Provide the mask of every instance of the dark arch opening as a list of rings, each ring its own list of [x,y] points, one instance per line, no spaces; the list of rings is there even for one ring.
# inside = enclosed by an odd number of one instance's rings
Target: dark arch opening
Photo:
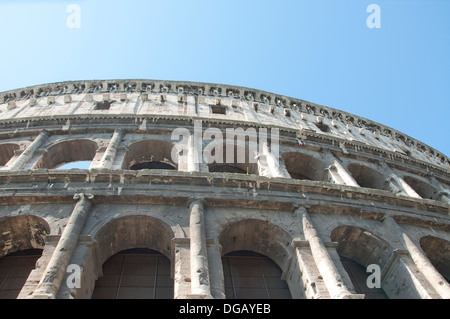
[[[344,267],[355,289],[355,293],[362,293],[366,295],[366,299],[389,299],[382,286],[379,288],[369,288],[367,284],[367,280],[371,273],[366,272],[366,267],[372,264],[378,265],[382,269],[391,257],[392,250],[386,242],[371,232],[359,227],[345,225],[336,227],[331,233],[330,237],[331,241],[338,243],[337,252]]]
[[[178,165],[172,161],[172,151],[174,144],[170,142],[159,140],[143,140],[132,143],[129,147],[123,162],[122,167],[124,169],[138,170],[141,169],[163,169],[176,170],[178,169]]]
[[[285,163],[286,168],[288,172],[293,179],[307,180],[320,181],[324,181],[324,171],[325,167],[321,161],[310,156],[305,154],[293,152],[282,153],[282,157]]]
[[[27,249],[12,253],[0,258],[0,299],[16,299],[19,295],[31,272],[35,268],[37,260],[41,257],[43,249]]]
[[[224,273],[225,294],[227,299],[290,299],[292,298],[286,281],[281,279],[282,272],[278,265],[269,258],[261,254],[251,251],[235,251],[229,253],[222,257],[222,261]]]
[[[404,178],[403,178],[408,185],[416,191],[422,198],[427,199],[436,199],[437,195],[436,191],[432,186],[427,183],[416,178],[415,178],[408,176],[404,176]]]
[[[0,167],[5,166],[14,155],[15,151],[20,149],[19,145],[10,143],[5,143],[7,144],[0,144]]]
[[[92,161],[96,154],[97,149],[97,145],[94,141],[88,140],[71,140],[61,142],[53,146],[43,155],[34,168],[38,169],[41,168],[54,169],[68,163],[86,161]]]
[[[95,288],[93,292],[92,299],[173,299],[174,294],[173,291],[174,283],[170,276],[170,263],[169,259],[159,252],[148,248],[134,248],[121,251],[110,257],[103,265],[103,276],[96,281]]]
[[[207,167],[209,167],[209,172],[225,172],[232,173],[247,174],[247,171],[242,168],[238,167],[228,164],[211,164]]]
[[[378,189],[382,190],[385,189],[385,179],[383,175],[375,170],[366,166],[358,164],[348,164],[348,169],[354,179],[355,179],[359,186],[366,188]]]
[[[431,236],[425,236],[420,239],[420,245],[423,250],[430,261],[439,273],[445,278],[447,282],[450,282],[450,242],[443,239]]]
[[[172,164],[156,161],[152,161],[148,162],[143,162],[135,164],[130,167],[130,170],[134,170],[151,169],[173,170],[177,170],[176,169]]]
[[[365,268],[357,262],[349,258],[344,257],[340,255],[340,259],[345,269],[351,280],[356,294],[365,294],[365,299],[389,299],[388,297],[382,288],[369,288],[367,285],[367,279],[370,274],[366,272]]]

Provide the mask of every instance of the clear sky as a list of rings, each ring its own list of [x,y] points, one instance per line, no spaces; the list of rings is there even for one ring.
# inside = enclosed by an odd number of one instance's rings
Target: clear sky
[[[423,142],[449,156],[450,84],[450,0],[231,0],[129,0],[125,1],[105,0],[0,0],[0,92],[37,84],[71,80],[112,79],[154,79],[211,82],[244,86],[298,98],[350,112],[389,126]],[[377,4],[380,10],[380,28],[368,28],[367,18],[376,11],[366,12],[369,4]],[[66,12],[70,4],[77,4],[81,10],[79,17],[75,11]],[[81,27],[75,28],[73,22],[79,22]]]

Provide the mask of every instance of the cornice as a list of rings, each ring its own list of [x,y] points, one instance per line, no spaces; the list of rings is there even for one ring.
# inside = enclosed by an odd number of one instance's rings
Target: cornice
[[[437,150],[392,128],[362,117],[344,111],[303,100],[269,92],[246,87],[212,83],[181,81],[173,81],[142,79],[112,79],[104,80],[70,81],[42,84],[8,91],[0,93],[0,103],[10,103],[34,97],[45,97],[85,93],[100,94],[105,93],[176,94],[221,97],[229,97],[259,103],[266,103],[287,109],[304,112],[319,117],[351,124],[355,127],[378,132],[377,134],[386,134],[395,139],[402,141],[407,145],[412,145],[422,152],[425,152],[440,159],[441,162],[449,164],[449,159]],[[30,122],[28,118],[10,122],[3,120],[1,124],[11,123]]]

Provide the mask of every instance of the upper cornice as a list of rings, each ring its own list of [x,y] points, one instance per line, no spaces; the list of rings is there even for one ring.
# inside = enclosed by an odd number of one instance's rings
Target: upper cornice
[[[450,161],[444,154],[435,149],[392,128],[359,116],[347,112],[295,98],[245,87],[229,85],[198,82],[130,79],[126,80],[105,80],[71,81],[37,85],[8,91],[0,93],[0,129],[8,127],[13,123],[40,121],[65,117],[72,118],[77,117],[108,118],[112,116],[127,117],[184,118],[188,117],[220,122],[225,121],[238,121],[256,125],[281,128],[298,132],[298,136],[315,135],[344,141],[351,144],[367,145],[434,165],[446,170],[450,167]],[[224,107],[227,111],[223,114],[212,114],[215,106]],[[107,108],[99,107],[106,101]]]

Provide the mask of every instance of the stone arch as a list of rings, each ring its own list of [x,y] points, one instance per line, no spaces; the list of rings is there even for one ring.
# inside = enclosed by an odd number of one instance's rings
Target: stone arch
[[[266,256],[250,251],[235,251],[222,257],[222,264],[224,273],[225,295],[227,299],[285,299],[293,298],[288,285],[282,278],[282,270],[275,262]]]
[[[438,195],[438,191],[431,185],[427,182],[421,179],[406,175],[406,176],[403,177],[404,181],[412,188],[416,191],[416,193],[420,195],[422,198],[427,199],[436,199]]]
[[[45,243],[45,237],[50,232],[50,228],[46,221],[41,218],[31,215],[18,215],[20,216],[5,217],[0,219],[0,299],[15,299],[19,297],[27,282],[29,276],[36,268],[39,259],[42,256]]]
[[[324,171],[325,167],[324,163],[320,160],[312,156],[303,153],[295,152],[286,152],[282,154],[282,155],[286,168],[291,177],[295,179],[307,180],[320,181],[324,181],[325,177]]]
[[[17,216],[5,217],[0,219],[0,256],[3,256],[20,251],[31,249],[43,249],[45,244],[45,238],[50,232],[50,228],[47,222],[42,218],[32,215],[19,215]]]
[[[329,238],[334,242],[338,242],[337,250],[340,255],[353,260],[365,267],[371,264],[378,264],[382,268],[390,258],[393,250],[391,246],[388,243],[372,232],[360,227],[344,225],[343,226],[339,226],[333,229]]]
[[[280,227],[268,221],[256,219],[244,219],[229,224],[221,230],[218,238],[219,242],[222,247],[222,256],[234,251],[252,251],[266,256],[273,260],[283,271],[287,271],[287,266],[292,255],[291,248],[292,237],[284,230]]]
[[[10,143],[3,143],[5,144],[0,144],[0,167],[5,166],[14,155],[15,151],[20,149],[20,147],[18,144]]]
[[[209,172],[217,173],[221,173],[225,172],[229,173],[252,174],[258,175],[258,165],[256,159],[256,153],[252,155],[252,153],[248,146],[249,142],[247,141],[245,146],[223,142],[222,147],[222,158],[218,158],[218,162],[214,161],[213,162],[208,164],[208,168]],[[206,156],[210,155],[214,156],[215,155],[208,145],[204,149],[203,155]],[[232,151],[233,159],[227,159],[227,153],[231,154]],[[212,161],[212,159],[207,160]]]
[[[432,236],[425,236],[420,239],[419,243],[422,249],[430,261],[439,273],[450,283],[450,242],[441,238],[436,237]]]
[[[111,256],[121,251],[134,248],[148,248],[159,252],[172,261],[172,251],[171,246],[172,240],[175,236],[170,226],[163,221],[155,217],[143,215],[130,215],[112,219],[98,229],[93,236],[98,243],[99,248],[100,260],[102,264]]]
[[[355,163],[351,163],[346,167],[359,186],[366,188],[368,188],[384,190],[386,185],[386,179],[383,175],[373,168],[368,166]]]
[[[261,298],[285,298],[298,297],[295,293],[295,289],[292,289],[292,285],[298,284],[289,278],[284,281],[284,275],[289,269],[292,257],[291,245],[292,237],[284,230],[280,227],[268,221],[256,219],[244,219],[230,223],[220,231],[218,239],[222,249],[222,260],[225,279],[225,292],[227,297],[232,296],[236,298],[248,298],[248,294],[255,289],[255,293],[263,291],[250,284],[246,283],[249,278],[250,273],[254,272],[251,277],[257,280],[259,285],[267,281],[264,279],[265,273],[273,277],[270,279],[274,286],[265,284],[265,290],[267,294],[257,295]],[[235,285],[228,282],[233,282],[233,274],[232,268],[239,273],[240,281],[244,285],[239,288],[241,292],[236,294]],[[282,296],[277,296],[276,289],[272,291],[272,287],[281,288]],[[230,263],[234,256],[234,261],[238,260],[236,266]],[[243,294],[243,290],[249,291]],[[257,276],[261,273],[261,277]]]
[[[73,162],[84,161],[92,161],[96,154],[98,147],[97,143],[91,140],[85,139],[79,139],[75,140],[69,140],[60,142],[51,146],[43,156],[39,160],[34,167],[36,169],[43,168],[52,169],[57,168],[62,165]]]
[[[173,143],[161,140],[144,140],[135,142],[129,146],[122,165],[122,169],[131,169],[135,170],[140,169],[169,169],[178,170],[178,164],[172,161],[171,154],[174,145]]]
[[[369,274],[365,272],[369,265],[377,265],[381,271],[387,265],[392,255],[392,249],[388,243],[368,230],[358,227],[345,225],[337,227],[332,231],[330,236],[331,240],[339,244],[336,249],[342,264],[353,285],[355,292],[365,294],[366,298],[373,299],[386,299],[388,297],[382,287],[376,288],[368,287],[366,281]],[[381,272],[378,274],[381,276]]]
[[[170,226],[158,218],[144,215],[128,215],[110,220],[105,224],[93,235],[98,244],[100,264],[102,265],[102,271],[93,288],[92,298],[173,298],[173,262],[171,245],[174,234]],[[112,291],[117,291],[115,297],[110,295]],[[122,278],[127,281],[122,282]]]

